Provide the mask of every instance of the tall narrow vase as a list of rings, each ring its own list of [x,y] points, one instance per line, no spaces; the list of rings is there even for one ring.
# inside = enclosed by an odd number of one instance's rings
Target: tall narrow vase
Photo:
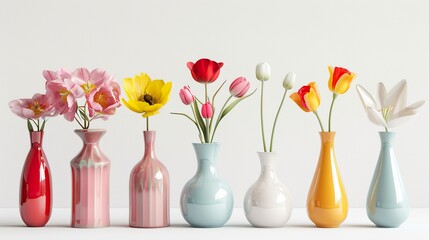
[[[231,216],[233,208],[233,195],[229,186],[218,177],[216,169],[214,165],[220,145],[216,143],[203,144],[193,143],[194,148],[198,162],[198,168],[196,174],[187,182],[182,191],[180,201],[182,215],[186,221],[194,227],[221,227],[228,221]]]
[[[104,155],[99,147],[100,138],[105,134],[105,130],[75,130],[75,133],[83,140],[83,147],[80,153],[71,161],[72,179],[72,214],[71,227],[85,228],[106,227],[110,225],[109,198],[109,185],[110,163],[109,159]]]
[[[129,189],[130,197],[129,201],[130,205],[129,212],[129,224],[131,227],[150,228],[165,227],[169,226],[169,194],[170,190],[169,181],[169,175],[167,169],[157,158],[155,154],[155,141],[156,131],[144,131],[144,135],[145,149],[143,158],[137,164],[133,169],[130,175],[130,182]]]
[[[20,193],[20,204],[19,208],[21,217],[25,224],[30,227],[42,227],[49,221],[51,214],[52,207],[51,176],[48,162],[42,147],[44,133],[41,131],[30,131],[31,148],[28,154],[22,170],[20,186],[21,186]]]
[[[292,209],[292,204],[291,195],[289,191],[280,181],[277,177],[276,170],[276,166],[277,154],[273,152],[258,152],[261,165],[261,173],[258,180],[250,188],[247,192],[244,199],[244,209],[247,220],[255,227],[282,227],[287,223],[291,215]]]
[[[381,148],[379,158],[374,173],[368,194],[366,207],[368,217],[376,226],[383,227],[398,227],[408,218],[409,212],[409,205],[406,193],[404,188],[399,169],[397,165],[394,151],[392,145],[395,133],[389,132],[380,132]]]
[[[346,219],[348,211],[348,203],[343,183],[340,174],[334,150],[334,142],[335,132],[321,132],[320,135],[322,144],[318,163],[307,198],[307,213],[312,222],[318,227],[325,227],[330,228],[337,227]]]

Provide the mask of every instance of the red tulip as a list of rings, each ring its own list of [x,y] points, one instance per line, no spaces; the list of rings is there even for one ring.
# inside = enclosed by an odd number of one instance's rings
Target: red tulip
[[[212,118],[213,114],[213,109],[211,104],[209,103],[211,102],[205,102],[207,103],[203,104],[201,111],[201,114],[204,119],[207,119]]]
[[[250,83],[247,81],[245,77],[239,77],[231,83],[229,90],[231,95],[238,98],[243,97],[247,92],[250,87]]]
[[[187,67],[190,69],[192,76],[197,82],[206,84],[214,82],[218,77],[220,72],[220,69],[223,65],[222,61],[218,63],[209,59],[199,59],[195,64],[191,62],[187,62]]]

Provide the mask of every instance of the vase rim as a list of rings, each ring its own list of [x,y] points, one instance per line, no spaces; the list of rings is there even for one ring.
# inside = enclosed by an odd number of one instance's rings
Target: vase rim
[[[257,154],[277,154],[277,152],[275,151],[268,152],[267,150],[267,152],[261,151],[257,151]]]
[[[143,130],[143,132],[156,132],[156,130]]]
[[[73,131],[78,132],[104,132],[107,130],[105,129],[76,129]]]
[[[388,131],[390,132],[383,131],[379,131],[380,134],[394,134],[397,132]]]
[[[191,144],[198,145],[220,145],[220,143],[218,142],[213,142],[211,143],[193,143]]]

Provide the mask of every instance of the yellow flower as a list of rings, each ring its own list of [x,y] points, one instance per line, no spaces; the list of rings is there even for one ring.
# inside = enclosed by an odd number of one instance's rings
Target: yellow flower
[[[329,74],[330,72],[330,77],[328,82],[328,86],[330,90],[331,91],[338,94],[344,94],[350,87],[350,85],[352,81],[355,77],[355,73],[351,72],[345,68],[337,67],[334,68],[330,66],[328,66]]]
[[[142,73],[139,75],[137,75],[133,78],[127,78],[123,79],[123,86],[125,91],[128,98],[128,101],[122,98],[121,100],[124,105],[129,109],[137,113],[141,113],[144,118],[149,117],[158,114],[160,109],[168,102],[172,86],[171,82],[166,83],[162,80],[152,80],[146,73]]]
[[[290,97],[303,111],[308,112],[313,112],[317,110],[317,109],[320,105],[320,95],[317,86],[315,82],[310,82],[309,84],[302,87],[296,92],[290,95]]]

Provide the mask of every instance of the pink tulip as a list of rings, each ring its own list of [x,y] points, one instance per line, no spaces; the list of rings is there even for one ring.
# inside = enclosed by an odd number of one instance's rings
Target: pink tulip
[[[89,112],[89,117],[94,119],[98,118],[102,118],[107,119],[109,115],[113,115],[118,107],[120,106],[120,94],[121,92],[120,87],[117,83],[112,81],[110,85],[106,85],[96,90],[91,92],[87,99],[88,108]]]
[[[47,91],[46,95],[49,97],[52,104],[56,111],[56,114],[62,114],[69,121],[73,121],[74,117],[77,107],[76,99],[84,96],[84,91],[71,75],[64,69],[61,69],[55,73],[55,72],[44,70],[43,74],[46,80],[46,87],[45,85]]]
[[[28,118],[35,119],[44,118],[52,115],[54,110],[50,101],[50,99],[47,95],[37,93],[30,99],[20,99],[9,102],[9,106],[13,113],[25,119],[30,119]]]
[[[207,103],[203,104],[201,111],[201,114],[204,119],[207,119],[212,118],[213,114],[213,110],[212,106],[210,102],[205,102]]]
[[[250,83],[247,81],[245,77],[239,77],[232,82],[229,89],[231,95],[238,98],[243,97],[247,92],[250,87]]]
[[[110,84],[110,83],[113,79],[113,77],[108,74],[107,73],[107,72],[101,69],[95,69],[91,72],[87,71],[89,70],[85,68],[78,68],[71,74],[71,78],[84,90],[86,96],[90,95],[92,91],[95,91],[96,89]]]
[[[188,105],[192,104],[195,100],[195,98],[189,87],[190,86],[185,86],[180,90],[179,94],[180,98],[183,103],[183,104]]]

